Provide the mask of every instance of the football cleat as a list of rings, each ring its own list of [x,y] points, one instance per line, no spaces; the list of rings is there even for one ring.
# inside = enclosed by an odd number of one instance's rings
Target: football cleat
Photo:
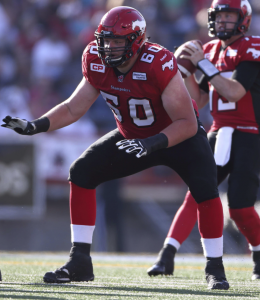
[[[84,248],[84,243],[82,248],[82,243],[74,243],[72,248],[71,248],[69,261],[63,266],[55,271],[49,272],[46,273],[43,278],[44,282],[49,283],[68,283],[72,281],[94,281],[93,267],[91,258],[86,252]]]
[[[224,279],[215,277],[215,276],[210,275],[207,277],[208,289],[212,289],[227,290],[229,289],[229,283],[225,280]]]
[[[176,252],[176,248],[170,244],[166,244],[161,250],[158,255],[157,261],[156,262],[152,267],[147,270],[147,272],[149,276],[166,275],[173,275],[174,267],[174,257]]]
[[[253,273],[251,279],[254,280],[259,280],[260,278],[260,251],[253,251],[252,253],[252,257],[254,264]]]
[[[222,260],[222,256],[217,258],[207,258],[206,266],[205,268],[206,280],[208,284],[208,289],[228,290],[229,288],[229,284],[227,281]]]

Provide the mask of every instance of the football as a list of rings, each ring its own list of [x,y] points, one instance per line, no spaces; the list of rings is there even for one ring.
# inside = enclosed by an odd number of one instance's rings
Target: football
[[[196,48],[197,48],[195,44],[194,45],[194,41],[196,41],[202,45],[202,42],[199,40],[192,40],[183,44],[175,51],[174,55],[177,61],[178,67],[180,71],[183,78],[186,78],[193,74],[196,70],[196,68],[190,60],[181,58],[179,58],[183,55],[189,55],[187,56],[191,55],[183,49],[184,47],[184,45],[190,45]]]

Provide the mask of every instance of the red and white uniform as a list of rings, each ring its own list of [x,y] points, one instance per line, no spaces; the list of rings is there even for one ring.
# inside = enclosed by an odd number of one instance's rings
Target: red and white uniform
[[[178,69],[174,54],[157,44],[147,42],[145,43],[137,60],[129,72],[124,77],[123,75],[117,76],[114,69],[105,67],[98,56],[96,42],[91,42],[86,48],[83,54],[82,61],[82,66],[83,74],[88,82],[97,89],[98,89],[110,108],[114,114],[118,129],[123,136],[128,139],[137,138],[145,138],[157,134],[172,123],[170,118],[164,108],[162,102],[161,96],[164,90],[170,81],[176,74]]]
[[[215,88],[209,83],[210,92],[209,95],[210,110],[214,120],[212,125],[210,131],[215,131],[222,127],[227,126],[234,128],[238,130],[257,134],[259,133],[260,115],[260,95],[258,91],[249,90],[244,97],[237,102],[229,102],[215,90]],[[260,37],[248,36],[240,38],[230,45],[225,50],[221,50],[221,40],[214,40],[208,43],[203,46],[205,57],[214,64],[217,69],[221,72],[221,76],[227,78],[231,78],[233,72],[238,64],[244,61],[260,62]]]

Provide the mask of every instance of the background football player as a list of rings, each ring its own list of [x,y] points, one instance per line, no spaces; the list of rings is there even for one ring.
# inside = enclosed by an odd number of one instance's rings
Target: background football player
[[[2,126],[12,129],[21,134],[30,135],[41,132],[59,129],[76,121],[85,114],[100,93],[114,114],[118,128],[105,135],[88,148],[71,166],[69,178],[71,190],[70,195],[71,228],[72,244],[69,261],[55,272],[47,272],[44,277],[44,281],[50,283],[61,283],[73,281],[89,281],[94,279],[93,268],[90,255],[90,249],[96,216],[96,206],[95,189],[102,182],[130,175],[156,165],[165,165],[177,171],[190,188],[198,204],[199,218],[199,226],[205,255],[207,259],[206,268],[206,280],[210,289],[228,289],[229,285],[226,279],[222,261],[223,249],[223,211],[217,188],[217,173],[215,162],[204,130],[196,116],[191,99],[178,70],[175,58],[171,52],[159,45],[147,42],[146,37],[146,23],[142,15],[135,9],[128,7],[116,7],[105,14],[95,34],[96,40],[87,46],[82,57],[83,79],[69,99],[55,107],[40,118],[31,122],[17,118],[6,117]]]
[[[213,117],[213,123],[208,135],[209,142],[214,153],[217,166],[219,184],[229,175],[227,196],[228,200],[230,216],[234,221],[238,228],[248,241],[254,264],[252,279],[260,279],[260,220],[254,206],[256,200],[259,183],[260,161],[260,139],[259,135],[260,109],[260,37],[243,35],[249,30],[252,13],[251,6],[247,0],[214,0],[208,12],[208,20],[209,36],[219,38],[204,45],[203,48],[196,42],[197,49],[193,47],[184,48],[190,54],[182,57],[191,60],[194,65],[204,73],[202,77],[198,83],[193,76],[186,78],[185,83],[192,98],[196,100],[200,109],[208,103]],[[194,200],[192,191],[188,191],[184,202],[176,214],[169,231],[163,247],[159,254],[156,262],[148,271],[148,275],[172,274],[174,267],[173,259],[176,252],[184,241],[189,235],[197,220],[197,205]]]

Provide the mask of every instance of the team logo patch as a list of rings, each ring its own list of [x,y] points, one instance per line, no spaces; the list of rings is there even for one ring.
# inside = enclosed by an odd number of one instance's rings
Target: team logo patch
[[[122,75],[118,76],[118,82],[123,82],[124,76],[125,75]]]
[[[174,67],[173,61],[173,57],[171,60],[167,62],[162,65],[162,70],[164,71],[167,66],[171,71],[172,71]]]
[[[137,80],[147,80],[147,74],[146,73],[134,72],[133,71],[132,78],[132,79]]]
[[[258,59],[260,56],[260,50],[256,50],[255,48],[249,48],[246,53],[252,53],[252,55],[254,59]]]
[[[237,51],[239,50],[232,49],[228,49],[226,53],[226,56],[233,57],[237,56]]]
[[[101,64],[99,64],[91,63],[90,66],[91,71],[99,72],[104,73],[105,73],[105,66]]]

